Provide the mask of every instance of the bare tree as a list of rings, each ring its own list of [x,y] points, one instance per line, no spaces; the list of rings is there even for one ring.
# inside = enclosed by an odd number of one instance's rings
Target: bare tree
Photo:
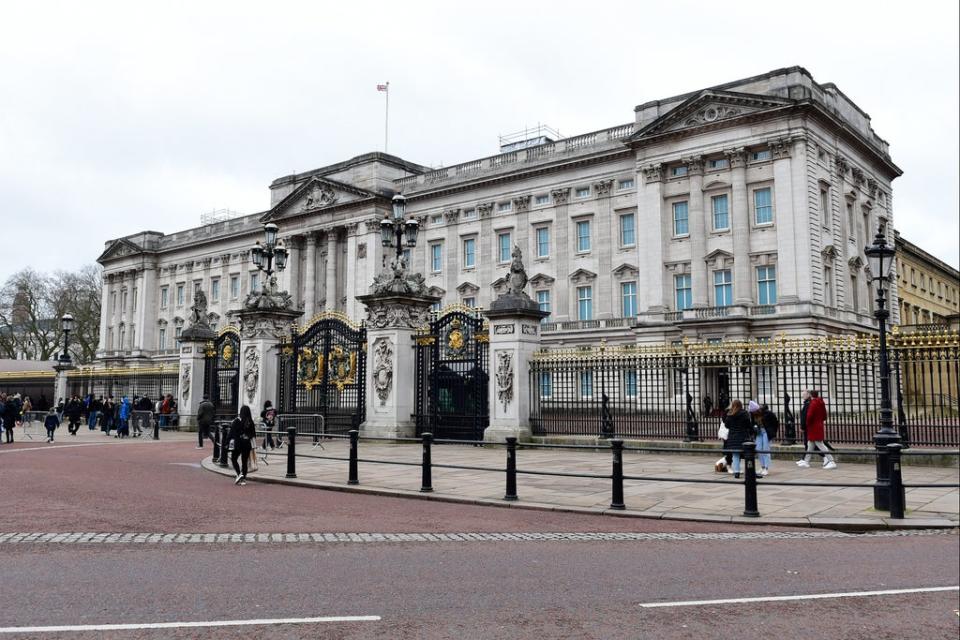
[[[68,348],[73,359],[80,364],[94,359],[99,336],[102,271],[98,265],[89,265],[76,272],[59,271],[49,275],[28,268],[11,275],[0,290],[0,357],[49,360],[62,351],[62,336],[59,319],[66,313],[73,314],[75,321]]]

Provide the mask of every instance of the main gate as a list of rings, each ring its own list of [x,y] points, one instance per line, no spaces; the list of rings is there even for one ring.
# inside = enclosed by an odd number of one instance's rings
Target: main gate
[[[461,305],[455,305],[444,310],[416,335],[416,417],[417,435],[430,431],[436,438],[482,440],[484,431],[489,424],[488,405],[488,332],[483,319],[478,311]]]
[[[365,419],[365,396],[366,328],[352,322],[344,315],[333,312],[325,312],[314,317],[308,327],[301,334],[294,330],[289,343],[281,345],[279,358],[277,405],[282,414],[318,414],[323,416],[326,433],[344,433],[359,426]]]
[[[238,329],[232,325],[222,329],[216,339],[207,345],[205,356],[204,392],[215,406],[217,419],[228,419],[236,416],[239,410],[240,348],[240,340]]]

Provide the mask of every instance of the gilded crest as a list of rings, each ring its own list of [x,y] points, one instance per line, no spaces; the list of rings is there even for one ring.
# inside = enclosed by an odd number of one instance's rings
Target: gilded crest
[[[311,348],[304,348],[300,351],[297,376],[298,383],[303,384],[308,391],[322,382],[324,371],[322,353],[315,353]]]
[[[234,350],[232,344],[226,344],[223,348],[221,352],[221,356],[225,364],[230,364],[233,362],[234,354]]]
[[[342,391],[345,386],[354,382],[356,365],[356,352],[347,353],[342,346],[337,345],[332,348],[329,357],[330,381],[337,387],[338,391]]]
[[[448,354],[456,356],[462,354],[466,347],[466,338],[463,332],[461,321],[456,317],[451,323],[451,328],[447,335],[446,345]]]

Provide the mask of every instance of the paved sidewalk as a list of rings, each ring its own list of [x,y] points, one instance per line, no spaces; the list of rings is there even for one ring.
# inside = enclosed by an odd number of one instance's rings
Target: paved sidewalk
[[[497,505],[627,515],[645,517],[863,529],[897,526],[956,526],[960,521],[960,490],[935,488],[907,488],[907,519],[900,521],[891,520],[888,513],[872,509],[874,466],[844,462],[840,455],[838,470],[828,471],[815,467],[800,470],[793,462],[776,460],[766,482],[838,482],[865,485],[861,488],[775,486],[758,479],[759,518],[743,518],[744,487],[730,475],[714,472],[715,455],[658,455],[627,451],[624,455],[625,476],[721,480],[721,484],[662,482],[625,480],[626,511],[610,511],[611,480],[529,475],[522,471],[539,471],[607,475],[612,471],[610,451],[581,451],[558,449],[518,449],[518,502],[504,502],[505,476],[503,472],[447,469],[436,466],[443,464],[504,469],[505,448],[434,444],[432,451],[434,493],[421,494],[421,445],[360,442],[359,486],[347,486],[347,461],[305,457],[348,458],[348,444],[344,440],[326,441],[324,450],[311,448],[309,442],[298,442],[297,480],[286,480],[286,451],[270,452],[250,479],[336,489]],[[904,466],[905,484],[957,483],[960,472],[957,468]],[[418,466],[364,463],[364,459],[411,463]],[[205,469],[234,474],[215,465],[204,459]]]

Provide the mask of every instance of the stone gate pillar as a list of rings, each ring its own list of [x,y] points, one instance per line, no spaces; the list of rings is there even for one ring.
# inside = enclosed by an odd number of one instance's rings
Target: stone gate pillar
[[[58,363],[53,367],[55,371],[54,397],[51,401],[51,405],[56,406],[59,399],[63,399],[65,403],[70,399],[68,395],[68,388],[67,381],[68,371],[73,370],[75,367],[71,364],[62,364]]]
[[[375,293],[356,297],[367,308],[367,378],[365,391],[366,405],[366,419],[361,428],[365,435],[384,437],[414,437],[416,428],[415,415],[416,370],[414,333],[429,321],[429,308],[441,298],[422,294],[422,289],[412,288],[419,293],[393,293],[388,290],[378,290],[375,284]]]
[[[489,310],[484,312],[490,323],[489,340],[489,364],[491,384],[488,395],[489,409],[489,425],[484,433],[484,441],[504,442],[506,437],[512,436],[522,441],[530,439],[532,434],[529,421],[530,399],[529,364],[533,354],[540,346],[540,321],[549,314],[540,310],[539,305],[524,292],[527,278],[522,262],[522,255],[519,248],[515,247],[508,277],[507,290],[491,303]]]
[[[207,315],[207,301],[204,292],[198,290],[194,296],[189,326],[181,333],[178,375],[178,390],[176,395],[181,426],[196,427],[197,407],[202,399],[204,383],[205,352],[207,343],[218,337],[210,326]]]

